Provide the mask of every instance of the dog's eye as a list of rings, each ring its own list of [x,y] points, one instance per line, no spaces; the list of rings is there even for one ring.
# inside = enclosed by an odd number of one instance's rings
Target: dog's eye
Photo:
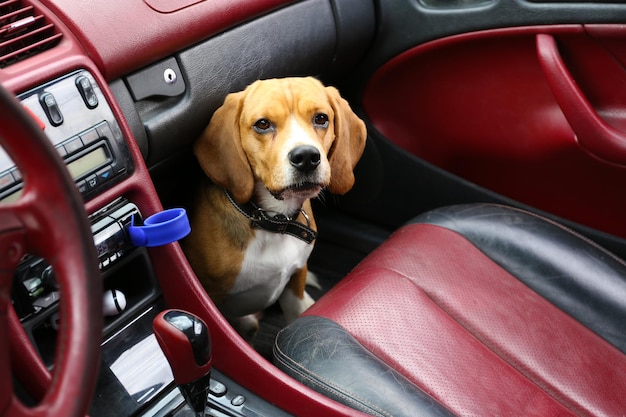
[[[315,127],[323,128],[327,128],[329,124],[329,120],[328,115],[327,115],[323,113],[319,113],[314,116],[313,121]]]
[[[269,120],[265,118],[260,118],[262,119],[257,120],[253,126],[254,130],[258,133],[267,133],[273,129],[273,125]]]

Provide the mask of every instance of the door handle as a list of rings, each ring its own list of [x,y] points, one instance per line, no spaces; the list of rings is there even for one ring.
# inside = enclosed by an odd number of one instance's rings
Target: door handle
[[[626,133],[614,128],[603,120],[589,102],[575,81],[560,55],[556,41],[552,35],[546,34],[536,34],[536,41],[537,54],[541,68],[561,110],[574,132],[578,143],[586,150],[593,155],[608,162],[621,165],[626,165]]]

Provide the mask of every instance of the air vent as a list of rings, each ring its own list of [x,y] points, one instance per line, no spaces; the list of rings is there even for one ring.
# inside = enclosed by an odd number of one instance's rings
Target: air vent
[[[0,68],[5,68],[10,65],[35,55],[58,44],[62,35],[48,19],[32,5],[23,0],[0,0]]]

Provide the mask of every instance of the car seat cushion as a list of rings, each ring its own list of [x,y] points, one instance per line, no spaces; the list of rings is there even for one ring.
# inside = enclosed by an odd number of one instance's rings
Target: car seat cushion
[[[578,280],[589,285],[608,273],[615,282],[615,291],[620,291],[623,263],[589,241],[552,222],[523,211],[491,205],[474,205],[449,208],[424,215],[401,229],[371,254],[334,288],[306,312],[306,316],[322,317],[342,328],[371,353],[445,408],[458,415],[522,415],[527,416],[564,415],[620,415],[626,393],[626,357],[617,347],[598,335],[606,326],[591,329],[541,293],[544,287],[551,292],[568,291],[568,279]],[[332,361],[333,373],[353,372],[348,353],[346,359]],[[582,290],[577,290],[557,299],[573,299],[566,306],[585,304]],[[557,281],[532,289],[523,276],[529,268],[534,281]],[[570,261],[586,267],[580,274],[591,274],[589,278],[573,277]],[[594,320],[619,318],[620,310],[617,302],[611,315],[601,311]],[[312,337],[300,341],[296,350],[317,349]],[[564,254],[571,252],[577,257],[593,259],[568,259]],[[280,347],[282,335],[291,331],[289,325],[276,341]],[[594,270],[594,262],[602,266]]]

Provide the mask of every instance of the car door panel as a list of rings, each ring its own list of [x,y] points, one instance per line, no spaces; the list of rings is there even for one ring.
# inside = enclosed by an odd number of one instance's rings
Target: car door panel
[[[364,110],[378,131],[405,150],[443,169],[510,198],[593,228],[626,237],[626,226],[620,220],[626,206],[626,199],[621,190],[626,173],[615,150],[616,145],[595,145],[599,152],[582,143],[561,107],[546,76],[549,71],[538,57],[538,41],[556,39],[560,47],[562,41],[568,66],[572,68],[574,85],[579,85],[599,114],[608,115],[606,124],[616,133],[623,124],[624,104],[620,91],[626,91],[626,79],[622,66],[604,46],[589,35],[582,25],[524,27],[484,31],[450,37],[417,46],[390,61],[378,70],[368,83],[363,98]],[[574,109],[567,115],[575,121],[580,118],[580,112],[573,114]],[[615,27],[610,33],[616,37]]]

